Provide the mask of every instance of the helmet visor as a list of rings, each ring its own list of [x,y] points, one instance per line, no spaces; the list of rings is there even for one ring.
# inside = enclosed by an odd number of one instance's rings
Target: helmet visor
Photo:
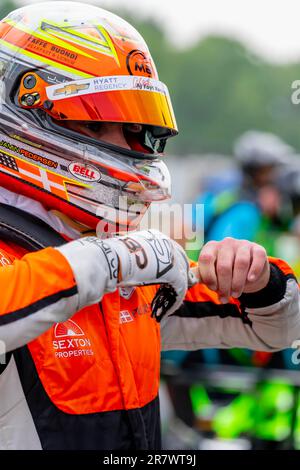
[[[97,121],[128,123],[137,123],[160,128],[159,137],[167,137],[178,133],[177,126],[168,90],[165,84],[157,80],[145,77],[135,76],[111,76],[79,80],[53,85],[46,88],[47,97],[52,103],[51,110],[46,111],[54,118],[64,120]]]

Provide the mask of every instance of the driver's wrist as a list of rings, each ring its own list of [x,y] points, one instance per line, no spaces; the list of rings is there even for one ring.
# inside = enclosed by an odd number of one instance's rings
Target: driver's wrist
[[[280,301],[284,296],[286,289],[286,285],[287,279],[284,273],[274,264],[270,263],[270,270],[269,279],[265,287],[255,292],[251,292],[243,293],[239,298],[241,304],[248,308],[261,308],[269,306],[274,304]]]

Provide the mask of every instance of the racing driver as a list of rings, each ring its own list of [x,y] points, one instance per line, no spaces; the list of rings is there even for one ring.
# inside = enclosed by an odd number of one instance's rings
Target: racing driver
[[[146,44],[137,31],[122,19],[97,7],[72,2],[50,2],[26,6],[13,12],[0,22],[0,77],[1,83],[0,138],[0,339],[1,355],[0,394],[0,449],[161,449],[158,399],[160,350],[241,347],[269,351],[290,347],[300,336],[300,319],[297,282],[286,262],[268,258],[263,247],[244,240],[227,239],[206,244],[201,251],[195,275],[191,273],[186,255],[177,243],[156,230],[139,230],[139,221],[152,202],[167,199],[170,191],[170,180],[167,168],[161,159],[167,139],[178,133],[167,86],[161,82]]]

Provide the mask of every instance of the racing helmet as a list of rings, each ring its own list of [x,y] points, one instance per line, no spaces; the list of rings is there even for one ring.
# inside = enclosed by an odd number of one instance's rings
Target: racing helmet
[[[152,202],[167,199],[170,195],[170,176],[166,166],[161,159],[167,139],[178,133],[167,86],[159,80],[156,68],[145,41],[133,27],[121,18],[103,9],[83,3],[54,1],[34,4],[15,10],[0,22],[0,87],[1,95],[0,118],[0,185],[39,201],[47,208],[57,210],[94,229],[101,220],[106,231],[112,225],[119,231],[136,229],[141,218]],[[79,132],[64,124],[75,121],[96,128],[103,123],[120,123],[129,148],[123,148]],[[132,132],[130,125],[138,125],[139,132]]]
[[[278,169],[276,176],[277,176],[276,182],[278,188],[282,194],[288,196],[292,202],[296,204],[300,207],[300,156],[296,154],[293,163],[284,166]]]
[[[293,154],[294,150],[279,137],[271,133],[262,132],[260,131],[250,130],[241,135],[236,141],[234,145],[234,155],[238,163],[239,163],[243,170],[248,171],[265,167],[277,167],[286,163],[288,158]]]

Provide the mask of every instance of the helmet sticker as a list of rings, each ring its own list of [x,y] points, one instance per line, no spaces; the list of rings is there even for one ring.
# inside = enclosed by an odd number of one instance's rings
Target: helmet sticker
[[[52,168],[56,169],[59,163],[50,159],[29,151],[21,147],[19,147],[4,140],[0,140],[0,146],[10,150],[28,159],[30,159],[49,167]]]
[[[95,167],[91,165],[83,164],[80,162],[72,162],[69,166],[69,170],[72,175],[81,180],[88,182],[96,182],[100,180],[101,178],[101,173]]]
[[[79,96],[110,91],[133,90],[147,91],[157,93],[164,95],[168,95],[168,90],[165,84],[158,80],[147,77],[139,76],[128,76],[108,76],[72,81],[69,82],[63,86],[61,84],[51,85],[46,88],[46,91],[48,99],[53,101],[67,98],[71,95]]]
[[[151,63],[150,61],[142,51],[138,50],[132,50],[128,55],[126,59],[126,63],[128,71],[131,75],[152,76],[153,74]]]
[[[82,90],[86,90],[89,89],[90,84],[88,83],[84,83],[80,84],[67,84],[64,86],[55,90],[54,95],[55,93],[55,96],[63,95],[68,96],[72,95],[77,94]]]

